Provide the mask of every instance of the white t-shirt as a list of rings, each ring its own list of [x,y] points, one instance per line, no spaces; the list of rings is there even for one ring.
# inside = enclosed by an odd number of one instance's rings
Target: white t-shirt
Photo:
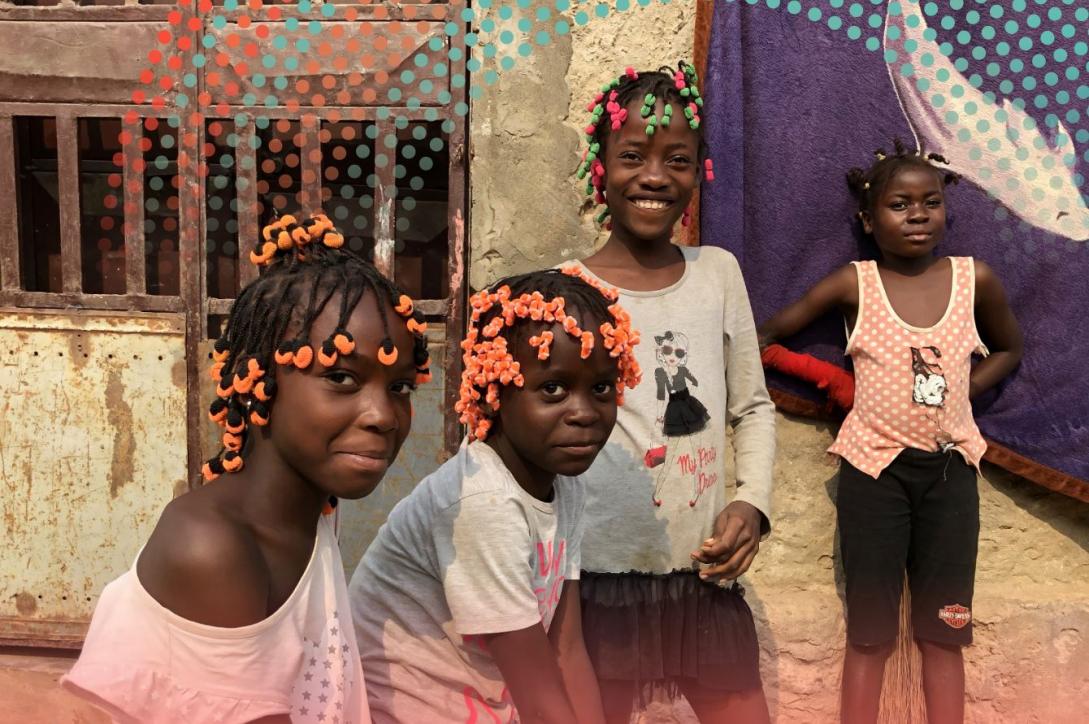
[[[566,580],[579,579],[584,487],[580,478],[556,477],[552,502],[532,498],[515,480],[496,453],[483,442],[468,443],[396,505],[365,554],[350,582],[349,591],[374,722],[508,721],[515,713],[498,666],[476,635],[515,631],[540,623],[548,630]]]
[[[161,724],[241,724],[271,715],[289,714],[294,724],[369,724],[362,668],[352,631],[348,598],[332,515],[322,515],[310,561],[290,597],[271,616],[255,624],[236,628],[213,627],[187,620],[159,604],[140,584],[135,566],[103,589],[80,657],[61,685],[105,709],[116,721]]]
[[[626,392],[611,437],[585,476],[589,492],[582,568],[592,572],[665,574],[695,566],[690,556],[713,532],[714,520],[730,499],[747,501],[771,519],[772,470],[775,456],[775,409],[766,389],[755,326],[741,270],[735,257],[724,249],[705,247],[679,247],[686,264],[681,278],[669,287],[652,291],[620,290],[620,301],[642,338],[634,352],[644,375],[641,384]],[[734,480],[727,479],[727,424],[733,429]]]

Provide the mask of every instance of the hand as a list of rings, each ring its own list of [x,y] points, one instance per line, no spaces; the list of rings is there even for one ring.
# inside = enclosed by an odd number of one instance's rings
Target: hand
[[[762,514],[755,506],[743,501],[733,501],[715,519],[713,537],[706,539],[700,549],[691,554],[692,559],[711,566],[700,571],[700,577],[704,579],[723,578],[730,580],[737,578],[748,570],[759,549]]]

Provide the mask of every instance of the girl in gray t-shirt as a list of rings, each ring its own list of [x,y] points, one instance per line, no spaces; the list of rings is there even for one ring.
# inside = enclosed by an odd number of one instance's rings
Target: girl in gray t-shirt
[[[350,595],[374,722],[518,721],[518,709],[535,721],[603,723],[600,697],[582,637],[579,585],[585,487],[581,477],[610,436],[623,392],[639,380],[633,349],[638,340],[614,294],[568,273],[549,271],[509,278],[474,296],[468,337],[462,342],[464,367],[458,411],[470,434],[462,448],[393,509],[351,580]]]

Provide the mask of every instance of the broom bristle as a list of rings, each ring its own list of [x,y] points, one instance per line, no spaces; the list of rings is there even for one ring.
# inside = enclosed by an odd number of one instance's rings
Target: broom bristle
[[[923,692],[921,655],[914,641],[911,620],[911,602],[906,573],[900,605],[899,630],[895,649],[887,661],[883,680],[881,701],[878,719],[879,724],[926,724],[925,698]]]

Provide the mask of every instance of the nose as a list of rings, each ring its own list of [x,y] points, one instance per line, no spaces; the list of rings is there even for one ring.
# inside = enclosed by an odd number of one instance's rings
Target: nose
[[[593,398],[592,394],[576,394],[570,396],[571,403],[564,419],[568,424],[585,427],[594,425],[602,418]]]
[[[657,190],[665,186],[668,182],[668,178],[666,173],[665,164],[659,159],[651,157],[646,160],[642,168],[642,172],[639,179],[640,184],[645,188]]]
[[[366,386],[360,395],[359,409],[355,423],[360,428],[381,434],[385,434],[394,431],[398,428],[398,418],[392,394],[385,385]]]
[[[923,204],[914,204],[909,207],[908,221],[917,223],[926,222],[929,218],[929,210],[925,203]]]

